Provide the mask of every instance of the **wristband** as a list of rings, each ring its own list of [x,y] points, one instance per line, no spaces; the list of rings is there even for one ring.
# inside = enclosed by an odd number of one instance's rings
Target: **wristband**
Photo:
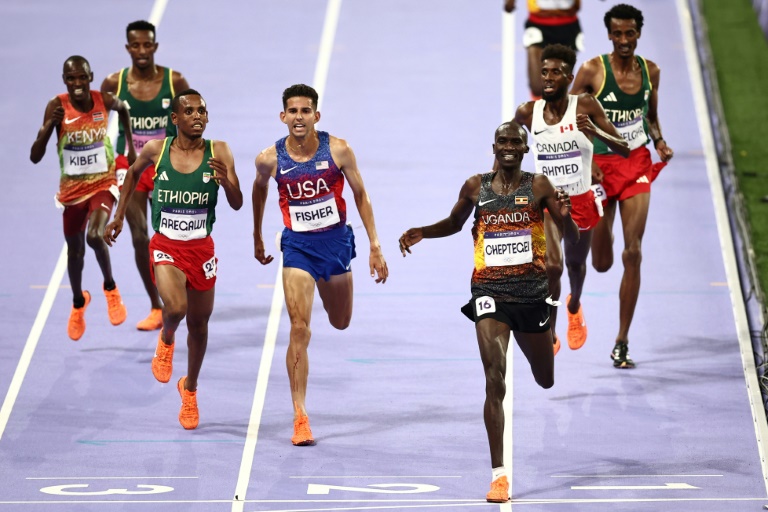
[[[654,147],[658,147],[657,146],[660,141],[664,141],[664,139],[663,137],[659,137],[659,138],[653,140],[654,146]]]

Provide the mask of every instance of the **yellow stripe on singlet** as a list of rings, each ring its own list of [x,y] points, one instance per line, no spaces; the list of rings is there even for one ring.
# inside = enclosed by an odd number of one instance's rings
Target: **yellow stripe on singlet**
[[[167,68],[171,95],[172,99],[175,95],[175,91],[173,81],[172,72],[173,74],[172,68]]]
[[[154,174],[152,178],[153,182],[155,180],[158,175],[157,169],[161,161],[165,151],[166,147],[167,144],[170,138],[171,137],[166,137],[163,142],[162,148],[158,158],[154,166]]]
[[[595,97],[599,97],[606,83],[607,77],[607,70],[603,59],[600,55],[599,60],[599,61],[603,69],[603,77],[602,82],[600,88],[596,91],[594,95]]]
[[[120,70],[118,80],[118,84],[117,91],[115,95],[117,97],[119,97],[121,92],[122,83],[123,75],[125,68],[124,68]]]
[[[647,62],[645,58],[638,56],[641,60],[645,69],[646,75],[648,78],[649,85],[651,92],[653,88],[653,86],[651,80]]]

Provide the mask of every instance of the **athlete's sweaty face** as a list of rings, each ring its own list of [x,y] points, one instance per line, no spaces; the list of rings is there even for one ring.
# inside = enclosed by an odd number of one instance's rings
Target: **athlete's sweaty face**
[[[545,59],[542,63],[541,75],[542,81],[542,97],[548,100],[554,100],[559,99],[565,96],[573,79],[573,75],[568,72],[568,65],[560,59]]]
[[[70,98],[76,101],[81,101],[89,97],[90,93],[90,84],[93,80],[93,75],[87,62],[77,60],[66,62],[63,69],[63,80]]]
[[[609,38],[613,44],[614,52],[617,56],[624,58],[629,58],[634,56],[634,52],[637,46],[637,41],[640,37],[640,33],[637,29],[637,25],[635,19],[620,19],[612,18],[610,22]]]
[[[303,138],[314,132],[314,125],[320,120],[320,114],[316,109],[311,98],[305,97],[293,97],[288,99],[287,98],[285,111],[280,114],[281,121],[287,125],[290,134],[297,138]]]
[[[177,127],[179,132],[190,138],[196,138],[201,137],[208,122],[208,113],[205,101],[202,97],[194,94],[188,94],[179,98],[179,106],[172,114],[172,121]]]
[[[493,152],[498,163],[502,169],[509,169],[520,168],[524,154],[528,152],[529,148],[527,144],[527,134],[521,126],[513,122],[504,124],[498,128],[495,134],[495,142],[493,145]]]
[[[159,45],[154,40],[154,33],[149,30],[131,30],[128,34],[126,48],[131,58],[133,64],[136,68],[145,69],[154,66],[154,55]]]

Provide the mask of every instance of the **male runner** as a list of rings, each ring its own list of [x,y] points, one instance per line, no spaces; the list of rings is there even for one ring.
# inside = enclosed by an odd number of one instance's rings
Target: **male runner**
[[[641,11],[627,4],[617,4],[603,16],[609,39],[613,45],[613,52],[588,60],[578,72],[573,84],[572,94],[591,93],[601,103],[609,119],[629,144],[631,152],[628,159],[612,154],[611,150],[599,141],[595,142],[594,161],[603,172],[602,193],[605,214],[594,230],[592,245],[592,265],[599,272],[606,272],[613,265],[613,223],[618,203],[621,217],[624,240],[622,259],[624,270],[619,292],[620,306],[619,329],[611,355],[614,367],[623,369],[634,368],[635,364],[628,352],[628,333],[637,302],[640,286],[641,245],[649,209],[651,183],[662,166],[672,158],[674,153],[663,138],[657,112],[660,69],[656,64],[635,54],[644,21]],[[649,150],[645,147],[649,142],[653,142],[662,164],[653,165]]]
[[[555,44],[546,47],[542,53],[540,74],[543,85],[543,99],[524,103],[517,109],[515,120],[533,133],[536,171],[547,175],[555,186],[569,193],[573,206],[572,215],[581,232],[578,245],[565,244],[565,257],[571,292],[567,299],[568,324],[567,339],[569,347],[574,350],[583,346],[587,337],[587,328],[580,301],[586,272],[586,262],[592,238],[591,231],[600,219],[602,208],[591,189],[593,140],[601,141],[617,153],[625,157],[629,155],[628,145],[607,118],[599,102],[590,94],[568,95],[568,89],[572,81],[576,57],[575,51],[563,45]],[[544,223],[548,243],[546,257],[550,291],[554,300],[559,299],[561,291],[560,281],[563,270],[563,257],[560,244],[563,236],[546,210]],[[555,327],[558,308],[553,308],[551,321],[556,353],[560,346]]]
[[[527,0],[529,14],[525,24],[525,30],[523,36],[523,43],[527,52],[527,63],[529,86],[532,99],[536,100],[542,98],[542,85],[540,64],[543,49],[550,44],[562,44],[578,51],[583,50],[583,36],[577,14],[580,8],[580,0]],[[516,0],[504,0],[504,10],[509,13],[514,11],[516,4]]]
[[[155,26],[147,21],[136,21],[129,24],[126,29],[127,43],[125,47],[131,57],[132,65],[110,75],[101,84],[101,93],[112,93],[130,105],[131,110],[132,134],[133,145],[138,153],[148,141],[176,135],[176,130],[171,121],[171,101],[176,91],[187,90],[189,86],[185,78],[177,71],[155,64],[154,55],[158,48]],[[154,166],[150,165],[138,181],[132,200],[125,214],[131,232],[136,264],[151,303],[151,310],[148,316],[137,323],[137,330],[154,330],[162,328],[162,302],[150,275],[149,242],[147,226],[147,200],[153,189]],[[129,164],[124,155],[126,146],[125,131],[121,125],[116,147],[116,164],[118,184],[122,186]]]
[[[73,304],[68,323],[68,335],[73,340],[78,341],[85,331],[86,325],[84,314],[91,298],[90,292],[82,290],[82,275],[86,243],[93,249],[104,278],[103,290],[106,297],[110,322],[117,326],[125,320],[127,312],[113,278],[108,247],[101,238],[114,205],[117,191],[113,150],[107,133],[108,111],[117,110],[122,127],[130,127],[130,117],[127,105],[115,96],[90,90],[93,74],[87,60],[81,56],[71,56],[64,63],[62,77],[68,91],[51,99],[46,106],[43,124],[31,148],[30,160],[37,164],[44,156],[47,144],[54,130],[57,134],[57,145],[61,174],[57,203],[64,206],[63,225],[68,254],[67,267],[73,295]],[[132,161],[136,158],[132,148],[127,157]]]
[[[286,307],[292,324],[286,361],[294,410],[294,432],[292,443],[298,446],[314,444],[305,405],[308,371],[308,347],[310,340],[310,320],[316,287],[333,328],[345,329],[351,321],[353,300],[353,284],[350,260],[355,257],[355,239],[351,226],[346,224],[346,204],[342,194],[345,178],[348,182],[370,242],[369,271],[379,284],[386,282],[388,271],[377,235],[371,202],[358,169],[354,153],[346,141],[314,129],[320,118],[317,92],[310,86],[297,83],[283,92],[283,110],[279,119],[288,126],[289,134],[261,152],[256,159],[256,174],[252,195],[254,222],[254,249],[256,259],[263,264],[269,264],[274,258],[265,253],[262,231],[262,222],[270,177],[275,179],[280,197],[279,202],[285,226],[281,236],[280,249],[283,253],[283,280]]]
[[[460,310],[475,323],[477,339],[486,377],[486,398],[484,408],[484,419],[490,447],[492,471],[491,489],[486,496],[488,502],[505,502],[509,500],[509,484],[503,464],[503,437],[505,417],[502,404],[505,394],[506,358],[511,331],[529,363],[534,379],[542,388],[551,388],[554,383],[553,347],[549,322],[551,311],[545,259],[546,241],[543,222],[543,208],[547,207],[553,220],[564,233],[567,243],[578,243],[579,231],[571,216],[571,201],[567,192],[554,189],[547,176],[521,171],[522,158],[528,151],[526,131],[516,122],[510,121],[496,128],[493,148],[498,170],[469,178],[463,185],[457,201],[448,217],[432,225],[408,229],[399,239],[400,252],[405,256],[413,245],[425,238],[439,238],[458,233],[474,210],[474,268],[471,285],[472,299]]]
[[[122,230],[123,222],[136,183],[148,166],[154,165],[156,169],[152,203],[152,222],[155,232],[149,247],[152,258],[152,276],[163,302],[163,326],[158,338],[156,353],[152,363],[152,372],[157,380],[164,383],[170,381],[176,329],[185,317],[188,330],[187,344],[189,352],[187,374],[179,379],[177,387],[182,399],[179,421],[185,429],[195,429],[200,421],[196,398],[198,379],[208,342],[208,321],[213,311],[217,264],[211,233],[220,185],[224,190],[228,203],[235,210],[239,210],[243,201],[231,151],[227,143],[202,138],[209,118],[205,101],[197,91],[190,89],[180,92],[173,98],[171,121],[177,128],[178,136],[148,141],[134,164],[129,168],[114,219],[107,227],[104,238],[111,246]]]

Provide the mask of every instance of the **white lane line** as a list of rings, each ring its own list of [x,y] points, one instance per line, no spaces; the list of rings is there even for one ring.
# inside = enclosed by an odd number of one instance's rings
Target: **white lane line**
[[[346,507],[316,508],[301,508],[279,509],[270,512],[331,512],[354,511],[377,510],[393,510],[416,509],[457,507],[487,507],[488,503],[484,500],[481,502],[474,501],[469,503],[465,502],[461,503],[422,504],[410,505],[403,505],[401,504],[395,505],[360,506]]]
[[[157,27],[162,19],[167,6],[169,0],[155,0],[148,21]]]
[[[647,478],[662,477],[666,478],[671,477],[678,477],[682,478],[693,477],[722,477],[725,475],[717,474],[649,474],[647,475],[551,475],[550,478]]]
[[[278,270],[263,351],[259,368],[254,398],[245,445],[231,510],[233,512],[243,512],[243,508],[252,468],[261,416],[263,409],[267,385],[273,357],[280,317],[282,312],[284,299],[284,292],[282,284],[282,269],[283,261],[281,255],[278,262]],[[329,0],[327,6],[313,81],[313,86],[318,93],[319,98],[317,111],[319,111],[324,95],[342,0]]]
[[[343,0],[329,0],[327,6],[316,66],[313,81],[313,88],[317,91],[319,98],[317,109],[319,111],[325,95],[325,91],[329,69],[342,1]]]
[[[514,12],[510,13],[502,12],[502,92],[501,96],[502,100],[502,109],[501,113],[503,122],[513,119],[516,110],[515,99],[515,29],[516,17]]]
[[[688,490],[701,489],[686,483],[666,483],[663,485],[616,485],[594,486],[571,486],[571,490]]]
[[[637,498],[623,499],[619,498],[569,499],[514,499],[514,505],[569,504],[577,505],[594,504],[660,503],[665,504],[696,503],[722,503],[765,502],[766,497],[741,497],[737,498]],[[247,500],[247,504],[296,504],[295,506],[309,506],[315,503],[319,504],[346,503],[352,504],[375,503],[379,504],[379,508],[393,508],[397,509],[408,508],[460,506],[489,506],[486,500],[470,499],[417,500],[357,500],[353,499],[341,500]],[[141,500],[137,499],[121,500],[72,500],[68,500],[6,501],[0,501],[0,505],[27,505],[98,504],[104,505],[131,504],[158,504],[162,505],[179,504],[226,504],[232,500],[222,499],[198,500]],[[333,510],[359,510],[374,509],[377,507],[332,508],[322,509],[314,508],[271,510],[271,512],[313,512]],[[403,505],[399,503],[409,503],[413,505]]]
[[[702,69],[692,28],[693,24],[687,0],[677,0],[676,5],[678,12],[688,68],[688,72],[691,82],[697,121],[704,153],[718,230],[723,261],[726,272],[740,350],[748,398],[750,405],[765,488],[768,494],[768,463],[766,449],[768,438],[768,427],[755,365],[750,331],[740,284],[740,278],[733,243],[724,191],[722,186],[715,147],[701,73]]]
[[[61,285],[66,268],[67,258],[67,247],[64,243],[49,283],[44,297],[26,342],[6,396],[0,409],[0,440],[1,440],[12,410],[39,340],[41,334],[46,322],[57,292]],[[169,0],[156,0],[151,13],[150,20],[155,26],[159,25],[166,6]],[[117,131],[116,116],[113,115],[109,122],[108,135],[113,139]]]
[[[69,476],[65,477],[26,477],[26,480],[113,480],[136,479],[198,479],[198,476],[116,476],[108,477],[106,476],[90,477],[85,476],[81,477],[76,477]]]
[[[284,293],[282,282],[282,252],[278,259],[278,268],[262,353],[259,366],[251,413],[237,482],[235,488],[235,499],[232,503],[232,512],[242,512],[247,489],[249,484],[262,413],[266,394],[267,386],[273,358],[278,330],[283,307]]]
[[[65,243],[61,251],[43,299],[25,344],[7,393],[0,409],[0,440],[3,434],[36,348],[41,334],[46,322],[65,272],[67,264],[67,248]]]
[[[514,103],[515,64],[514,60],[515,46],[515,32],[514,25],[516,21],[515,13],[507,13],[502,11],[502,73],[501,110],[502,122],[508,121],[514,118],[516,107]],[[514,339],[510,332],[510,339],[507,354],[507,369],[505,378],[506,394],[503,404],[503,408],[505,420],[505,427],[503,437],[503,463],[507,473],[510,495],[514,497],[513,482],[513,430],[514,378]],[[500,505],[500,512],[511,512],[511,504],[508,502]]]
[[[375,478],[379,479],[390,478],[416,478],[414,479],[423,478],[462,478],[461,476],[453,475],[445,476],[447,475],[439,476],[426,476],[422,475],[416,476],[402,476],[404,475],[390,476],[375,475],[369,476],[358,476],[346,475],[344,476],[291,476],[288,478],[297,479],[312,479],[335,478],[343,479],[350,478]]]

